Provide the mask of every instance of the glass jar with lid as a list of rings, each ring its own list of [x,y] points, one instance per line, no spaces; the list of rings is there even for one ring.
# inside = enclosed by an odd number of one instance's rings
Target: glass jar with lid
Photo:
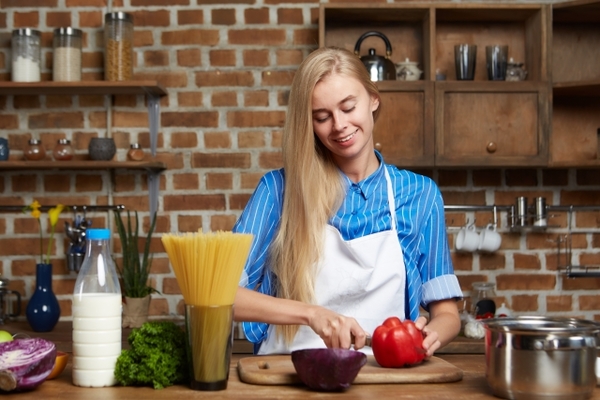
[[[133,15],[122,12],[112,12],[105,14],[104,38],[105,44],[105,55],[104,59],[105,75],[105,80],[110,81],[121,81],[130,80],[133,75]]]
[[[44,146],[42,144],[41,140],[37,139],[30,139],[27,146],[24,151],[24,157],[28,160],[33,161],[37,161],[45,159],[46,154]]]
[[[40,41],[41,35],[40,31],[28,28],[20,28],[12,31],[11,45],[12,47],[12,81],[17,82],[37,82],[41,80],[41,50]]]
[[[495,309],[495,300],[496,295],[495,290],[495,284],[491,282],[475,282],[472,284],[471,299],[471,310],[474,315],[484,314],[489,311],[494,315]]]
[[[54,29],[53,40],[53,81],[81,81],[81,66],[82,30],[68,27]]]
[[[66,139],[59,139],[56,146],[53,150],[53,156],[55,160],[60,161],[67,161],[72,159],[74,152],[70,140]]]
[[[132,143],[129,150],[127,154],[129,160],[134,161],[142,161],[144,157],[144,152],[142,148],[139,143]]]

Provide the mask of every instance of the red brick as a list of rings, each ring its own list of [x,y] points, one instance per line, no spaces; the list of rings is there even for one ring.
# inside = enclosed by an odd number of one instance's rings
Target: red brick
[[[228,9],[221,8],[217,9],[213,9],[211,15],[213,25],[234,25],[236,22],[235,9]]]
[[[28,28],[35,27],[39,26],[39,14],[36,10],[31,12],[14,12],[13,21],[14,28]],[[8,0],[3,0],[4,2]],[[11,0],[9,1],[15,1]]]
[[[231,50],[213,50],[209,52],[210,62],[211,66],[215,67],[220,66],[236,66],[236,58],[235,51]]]
[[[254,85],[254,80],[252,72],[248,71],[222,72],[224,71],[207,71],[205,72],[197,72],[195,75],[195,82],[198,87],[221,86],[231,87],[232,86],[250,86]]]
[[[230,127],[258,127],[262,126],[279,127],[283,126],[285,118],[285,111],[232,111],[227,113],[227,125]]]
[[[36,108],[36,109],[40,107],[40,100],[39,96],[14,96],[13,103],[15,109],[31,109]]]
[[[229,173],[206,173],[206,188],[209,190],[224,190],[233,189],[233,174]]]
[[[262,67],[270,65],[269,58],[269,50],[245,50],[243,53],[243,61],[245,66],[249,66]]]
[[[172,211],[212,210],[221,211],[226,210],[226,204],[224,196],[221,194],[213,194],[209,195],[188,195],[184,196],[178,195],[163,195],[163,207],[165,212]]]
[[[190,0],[130,0],[132,7],[136,7],[159,6],[166,6],[164,7],[179,5],[183,6],[187,6],[191,5]],[[205,0],[202,0],[202,3],[205,3]]]
[[[251,163],[251,158],[249,153],[193,153],[191,163],[192,168],[220,168],[245,169],[250,167]]]
[[[473,185],[478,187],[483,186],[488,186],[497,187],[501,185],[502,181],[502,175],[500,170],[487,170],[489,169],[481,170],[472,170],[472,175]]]
[[[318,29],[296,29],[293,33],[293,45],[308,45],[312,46],[317,47],[316,45],[318,42]]]
[[[538,311],[539,307],[538,302],[538,295],[513,295],[511,306],[513,311],[520,312],[533,312]]]
[[[75,191],[80,193],[93,192],[97,192],[101,191],[103,187],[103,183],[101,175],[82,175],[78,174],[75,178]]]
[[[580,296],[579,297],[579,309],[587,311],[592,310],[600,310],[600,295],[582,295]]]
[[[148,312],[150,317],[157,316],[168,316],[172,315],[169,306],[167,299],[163,298],[158,298],[152,297],[151,300]]]
[[[65,0],[65,4],[67,8],[80,7],[86,7],[84,6],[91,7],[93,6],[98,7],[106,7],[107,3],[107,0]]]
[[[100,11],[79,11],[79,28],[99,28],[103,26],[103,13]],[[105,1],[101,0],[99,1]]]
[[[202,228],[202,221],[203,219],[201,215],[192,215],[181,213],[177,216],[178,232],[196,232],[197,230]]]
[[[71,19],[71,12],[47,12],[46,17],[46,25],[51,28],[68,26],[72,26]]]
[[[161,116],[161,123],[163,127],[172,127],[176,126],[185,127],[218,127],[218,112],[208,111],[206,112],[163,112]]]
[[[196,132],[174,132],[171,136],[171,148],[195,148],[198,144],[198,140]]]
[[[294,75],[294,71],[267,71],[262,73],[262,84],[268,86],[290,86],[292,82]]]
[[[161,33],[161,44],[165,46],[176,45],[198,45],[213,46],[218,44],[219,40],[219,32],[216,30],[188,29],[188,30],[165,32]]]
[[[233,227],[237,219],[235,215],[213,215],[210,220],[210,229],[213,231],[230,231]]]
[[[205,148],[210,149],[227,148],[231,148],[232,143],[231,142],[231,138],[229,132],[206,132],[204,135],[204,140]]]
[[[581,278],[570,278],[562,277],[562,287],[563,291],[580,290],[597,290],[600,286],[600,278],[593,277]]]
[[[145,66],[151,67],[162,66],[169,66],[169,51],[147,51],[143,53],[144,57],[144,62]]]
[[[200,186],[199,185],[199,181],[198,174],[194,173],[187,173],[183,174],[173,174],[173,188],[176,190],[198,190]]]
[[[230,209],[233,210],[243,210],[247,203],[251,195],[247,194],[232,194],[230,195],[229,196],[229,201]]]
[[[244,10],[244,16],[245,24],[269,24],[269,8],[248,8]]]
[[[304,58],[304,55],[302,51],[298,49],[278,49],[276,52],[277,65],[282,66],[295,66],[300,65]]]
[[[187,9],[183,10],[178,10],[177,15],[178,25],[189,25],[204,24],[204,15],[203,10],[194,10]]]
[[[146,112],[124,112],[115,111],[113,114],[113,127],[148,127],[148,116]]]
[[[201,107],[203,104],[203,96],[201,92],[197,91],[191,92],[182,92],[177,94],[178,101],[179,107]]]
[[[28,127],[31,129],[39,129],[50,128],[54,129],[61,128],[82,128],[84,124],[83,119],[83,113],[79,112],[65,112],[63,113],[45,113],[29,116],[28,121]]]
[[[252,173],[240,173],[240,185],[241,189],[253,189],[257,186],[260,179],[263,175],[263,173],[254,173],[250,172]]]
[[[447,187],[448,186],[466,186],[467,182],[468,175],[467,171],[461,170],[440,170],[438,173],[438,180],[437,182],[439,186]]]
[[[261,131],[249,131],[243,132],[238,133],[238,147],[243,148],[260,148],[265,147],[266,142],[264,133]]]
[[[277,10],[277,24],[293,24],[298,25],[303,24],[303,10],[300,8],[281,8]]]
[[[275,152],[260,152],[259,159],[258,163],[261,168],[266,169],[274,169],[281,168],[283,165],[282,155],[280,151]]]
[[[505,256],[501,253],[498,252],[490,254],[485,253],[481,253],[479,258],[480,266],[480,270],[500,270],[505,268],[505,261],[506,263]]]
[[[164,277],[166,278],[163,278],[162,293],[165,294],[176,294],[180,296],[181,292],[177,279],[168,277]]]
[[[541,264],[539,259],[536,255],[513,253],[514,266],[515,270],[541,270]]]
[[[556,275],[542,274],[533,274],[529,275],[519,274],[501,274],[496,277],[496,281],[498,290],[529,290],[527,291],[536,290],[540,291],[547,290],[551,290],[555,289],[557,281]]]
[[[547,296],[546,301],[546,309],[550,312],[567,312],[572,310],[572,295],[561,295],[559,296]]]
[[[141,9],[133,12],[133,18],[135,27],[168,27],[170,24],[170,14],[168,10],[157,10],[153,11]]]
[[[243,95],[244,95],[244,105],[250,107],[267,107],[269,104],[269,92],[265,90],[258,91],[245,91]]]
[[[542,185],[547,186],[566,186],[569,180],[568,175],[569,177],[569,171],[565,169],[544,169],[542,172]]]
[[[44,179],[44,190],[47,192],[70,192],[70,180],[69,176],[61,175],[47,175]]]
[[[217,92],[213,93],[211,99],[211,103],[213,107],[233,107],[237,106],[237,93],[228,91],[229,92]]]
[[[2,129],[9,130],[19,129],[18,128],[18,116],[14,114],[0,114],[0,126],[2,126]]]
[[[201,54],[199,49],[193,48],[195,49],[183,49],[177,51],[177,59],[178,65],[185,67],[197,67],[201,65]]]
[[[240,30],[232,29],[228,31],[228,41],[230,45],[251,45],[272,46],[283,45],[286,41],[286,37],[285,30],[281,29],[246,29]]]

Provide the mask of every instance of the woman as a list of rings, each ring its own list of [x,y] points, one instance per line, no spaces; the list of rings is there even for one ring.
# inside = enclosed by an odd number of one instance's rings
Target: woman
[[[333,48],[322,48],[312,52],[301,65],[293,80],[283,139],[283,169],[270,172],[263,176],[233,231],[252,233],[255,237],[235,301],[235,320],[241,321],[246,337],[255,344],[255,352],[260,354],[287,353],[300,348],[322,347],[363,348],[367,337],[389,316],[413,319],[425,335],[423,345],[429,356],[456,336],[461,326],[455,301],[462,294],[451,264],[445,230],[443,203],[438,189],[430,179],[386,164],[373,146],[373,127],[381,104],[379,93],[359,58],[349,51]],[[419,316],[419,306],[429,311],[430,320]]]

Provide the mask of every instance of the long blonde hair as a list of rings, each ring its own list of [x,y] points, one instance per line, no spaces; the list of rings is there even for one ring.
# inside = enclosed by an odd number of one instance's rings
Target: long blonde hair
[[[312,104],[312,96],[315,86],[324,78],[335,73],[358,79],[370,95],[380,99],[378,89],[370,79],[367,70],[358,57],[349,51],[337,48],[321,48],[311,53],[303,62],[296,73],[290,91],[288,110],[283,135],[283,160],[285,175],[285,188],[281,224],[271,249],[271,263],[277,284],[276,288],[278,297],[300,301],[306,303],[314,303],[315,295],[314,290],[315,268],[322,256],[325,230],[326,224],[342,204],[346,188],[338,168],[332,159],[331,154],[315,135],[313,129]],[[298,325],[281,325],[277,327],[277,334],[283,334],[285,341],[289,344],[298,330]],[[381,106],[372,114],[376,118]]]

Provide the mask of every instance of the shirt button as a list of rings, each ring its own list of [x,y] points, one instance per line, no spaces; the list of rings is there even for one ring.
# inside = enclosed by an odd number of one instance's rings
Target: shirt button
[[[355,185],[354,186],[353,184],[352,189],[355,193],[360,193],[361,190],[359,186]]]
[[[352,211],[351,213],[352,215],[356,215],[358,213],[356,211]]]

